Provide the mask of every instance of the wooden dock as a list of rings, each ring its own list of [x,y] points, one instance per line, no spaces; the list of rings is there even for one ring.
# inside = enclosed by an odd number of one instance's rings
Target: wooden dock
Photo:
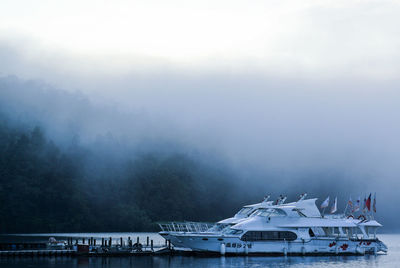
[[[138,236],[134,242],[129,236],[127,240],[122,238],[117,239],[109,237],[110,238],[102,238],[99,240],[92,237],[88,238],[67,238],[66,240],[49,242],[49,243],[36,241],[32,242],[15,242],[9,241],[0,243],[0,257],[18,257],[53,256],[88,256],[95,257],[106,256],[110,257],[115,256],[134,256],[157,255],[168,255],[175,254],[170,242],[170,241],[165,240],[165,244],[161,245],[154,245],[153,240],[151,240],[147,237],[146,241],[142,244]]]

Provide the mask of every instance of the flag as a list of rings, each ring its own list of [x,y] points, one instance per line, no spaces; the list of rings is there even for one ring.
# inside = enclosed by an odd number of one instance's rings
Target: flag
[[[366,196],[364,196],[363,208],[364,214],[366,211]]]
[[[369,212],[371,209],[371,192],[367,200],[366,201],[366,207],[368,210]]]
[[[376,214],[376,193],[374,193],[373,209],[373,210]]]
[[[321,204],[321,208],[325,208],[329,206],[329,195],[328,198]]]
[[[353,206],[353,204],[351,196],[350,197],[348,203],[348,205],[351,209]]]
[[[353,212],[355,212],[359,211],[360,207],[360,201],[361,203],[360,199],[361,200],[360,196],[359,196],[353,209]]]
[[[337,210],[337,197],[335,197],[335,200],[330,212],[332,214],[336,212]]]

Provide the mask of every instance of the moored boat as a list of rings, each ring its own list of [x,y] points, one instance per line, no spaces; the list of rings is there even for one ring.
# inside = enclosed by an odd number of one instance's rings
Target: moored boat
[[[377,238],[376,231],[382,225],[370,216],[363,216],[358,218],[342,215],[333,215],[325,216],[321,214],[315,203],[317,199],[307,199],[303,197],[299,201],[290,203],[278,202],[274,204],[269,201],[244,207],[241,211],[246,208],[254,208],[250,214],[244,217],[237,217],[240,211],[232,218],[224,220],[207,229],[191,229],[183,226],[170,232],[163,231],[159,233],[169,239],[174,246],[186,248],[196,252],[226,254],[276,254],[291,255],[362,254],[375,254],[381,252],[388,252],[385,244]]]

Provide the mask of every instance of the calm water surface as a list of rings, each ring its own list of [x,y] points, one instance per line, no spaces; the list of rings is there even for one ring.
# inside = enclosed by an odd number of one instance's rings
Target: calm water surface
[[[386,234],[379,236],[386,244],[389,248],[388,255],[366,256],[348,256],[314,257],[207,257],[167,256],[118,257],[83,257],[79,258],[73,257],[35,257],[13,258],[0,258],[0,267],[50,267],[65,268],[63,267],[82,268],[86,267],[97,268],[126,267],[322,267],[326,268],[347,267],[400,267],[400,234]],[[163,243],[163,239],[156,234],[152,233],[106,233],[104,234],[57,234],[61,237],[71,236],[78,237],[114,237],[112,238],[128,237],[135,238],[139,236],[141,241],[145,241],[147,235],[157,243]],[[46,234],[43,236],[48,236],[53,234]]]

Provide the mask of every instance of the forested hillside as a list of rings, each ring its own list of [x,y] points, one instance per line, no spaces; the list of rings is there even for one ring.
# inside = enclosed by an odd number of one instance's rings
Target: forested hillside
[[[86,169],[85,164],[92,155],[87,151],[78,147],[62,150],[44,135],[39,127],[27,130],[10,127],[3,117],[0,126],[0,229],[3,233],[24,232],[99,231],[133,231],[156,230],[154,222],[162,220],[216,220],[229,215],[236,207],[240,201],[233,193],[233,189],[227,180],[227,175],[196,163],[183,154],[158,155],[149,153],[126,159],[122,169],[117,172],[105,173],[91,177],[90,171]]]

